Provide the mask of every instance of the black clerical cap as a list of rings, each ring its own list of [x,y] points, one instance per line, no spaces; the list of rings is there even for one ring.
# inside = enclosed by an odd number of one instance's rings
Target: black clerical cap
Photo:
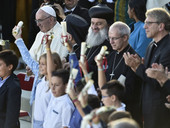
[[[86,20],[79,16],[74,14],[69,14],[69,16],[68,14],[66,18],[67,26],[67,32],[71,34],[78,45],[79,45],[86,40],[86,36],[88,32],[89,25]]]
[[[100,4],[97,5],[90,8],[89,11],[89,16],[92,18],[98,18],[105,19],[110,26],[113,22],[113,10],[110,8],[105,4],[100,3]]]

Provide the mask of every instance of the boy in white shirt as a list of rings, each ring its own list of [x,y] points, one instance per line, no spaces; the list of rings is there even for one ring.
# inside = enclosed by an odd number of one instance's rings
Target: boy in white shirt
[[[67,70],[63,69],[56,70],[54,69],[55,65],[54,61],[52,59],[52,55],[50,47],[51,41],[48,41],[46,45],[47,57],[47,72],[49,77],[50,87],[51,91],[53,95],[50,101],[45,118],[43,126],[45,128],[68,128],[71,116],[75,108],[69,96],[65,92],[66,87],[69,79],[69,73]]]
[[[75,109],[73,104],[71,100],[68,95],[68,94],[65,93],[65,88],[66,88],[69,77],[69,73],[68,71],[63,69],[59,69],[59,70],[52,72],[51,83],[51,90],[53,94],[54,97],[51,100],[48,107],[46,115],[43,126],[45,128],[68,128],[70,119],[73,111]]]

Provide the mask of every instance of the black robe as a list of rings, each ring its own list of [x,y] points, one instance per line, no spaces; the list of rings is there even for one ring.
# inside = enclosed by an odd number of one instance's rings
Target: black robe
[[[141,79],[132,71],[130,67],[125,64],[124,60],[123,55],[125,52],[129,52],[131,54],[135,54],[136,52],[128,45],[124,50],[119,53],[117,51],[113,50],[112,51],[108,56],[107,58],[108,62],[108,66],[105,75],[106,73],[106,77],[107,81],[114,79],[118,79],[122,73],[126,78],[125,83],[125,95],[123,101],[126,105],[126,110],[130,112],[131,113],[133,118],[141,125],[142,125],[142,120],[140,106],[141,83]],[[111,75],[109,75],[113,73],[114,75],[111,79]],[[114,69],[114,74],[113,72]]]
[[[97,66],[95,60],[94,61],[95,56],[97,56],[101,49],[101,47],[105,45],[106,46],[107,46],[109,53],[111,51],[111,47],[109,41],[107,40],[106,39],[103,43],[97,46],[93,47],[89,49],[88,50],[86,54],[87,59],[89,68],[89,72],[93,72],[92,79],[93,79],[95,83],[95,87],[98,88],[98,83],[97,85],[98,81],[98,75]]]
[[[148,77],[147,76],[145,72],[146,69],[150,67],[154,63],[162,64],[164,67],[168,67],[169,70],[170,68],[170,34],[168,34],[158,42],[156,43],[157,47],[153,50],[151,49],[152,43],[148,46],[145,57],[144,65],[141,64],[136,71],[137,75],[138,75],[142,78],[143,82],[143,86],[142,84],[143,89],[142,106],[144,121],[144,127],[147,128],[170,128],[170,111],[169,109],[165,107],[164,103],[167,103],[166,96],[170,94],[170,87],[166,85],[166,86],[161,87],[157,81]],[[168,81],[165,83],[168,84]]]

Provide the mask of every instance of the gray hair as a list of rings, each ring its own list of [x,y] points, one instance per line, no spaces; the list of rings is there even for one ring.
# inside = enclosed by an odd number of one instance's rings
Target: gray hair
[[[129,37],[130,33],[130,29],[128,25],[120,21],[116,21],[118,22],[113,23],[110,27],[109,31],[114,28],[116,28],[117,29],[119,34],[123,36],[124,35],[128,35]]]
[[[156,19],[157,21],[156,22],[160,23],[164,23],[165,25],[165,30],[169,32],[170,32],[170,15],[165,9],[161,8],[152,8],[154,9],[149,9],[146,13],[146,17],[148,17],[148,16]]]

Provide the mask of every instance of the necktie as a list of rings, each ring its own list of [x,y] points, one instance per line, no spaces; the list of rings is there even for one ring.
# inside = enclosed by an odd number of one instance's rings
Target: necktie
[[[72,11],[69,11],[65,12],[65,14],[66,16],[72,13]]]

